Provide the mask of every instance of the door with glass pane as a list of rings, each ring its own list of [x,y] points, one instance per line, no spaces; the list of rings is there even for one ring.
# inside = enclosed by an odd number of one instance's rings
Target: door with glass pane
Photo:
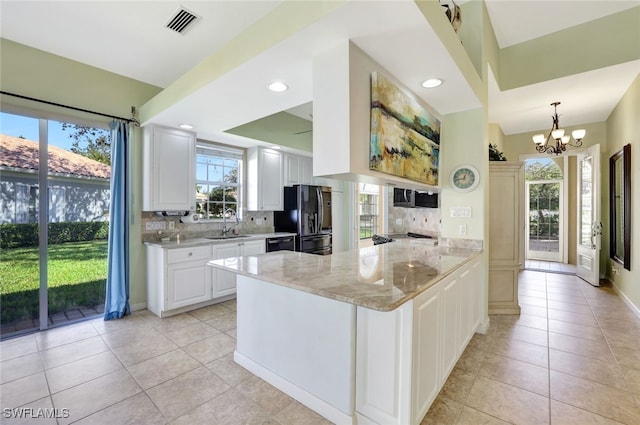
[[[599,261],[601,230],[602,230],[600,206],[600,148],[598,144],[589,148],[585,153],[579,154],[577,158],[578,170],[577,189],[578,193],[577,242],[577,275],[594,286],[599,286]]]
[[[528,209],[528,230],[526,240],[526,259],[533,260],[562,262],[562,246],[563,240],[562,236],[562,184],[562,180],[547,180],[545,181],[527,181],[526,202]]]
[[[2,204],[0,222],[2,245],[0,255],[2,338],[24,331],[42,329],[101,314],[104,307],[110,191],[110,147],[108,131],[42,119],[36,119],[2,113],[0,130],[3,154],[0,160],[0,185]]]

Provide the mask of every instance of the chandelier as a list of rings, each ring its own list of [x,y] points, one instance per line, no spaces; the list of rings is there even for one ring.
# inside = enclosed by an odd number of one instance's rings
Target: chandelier
[[[575,140],[575,144],[570,143],[571,136],[564,134],[566,130],[559,128],[559,120],[557,112],[557,107],[561,102],[554,102],[549,105],[554,107],[553,123],[550,131],[546,138],[544,134],[535,134],[532,138],[538,152],[558,155],[567,150],[567,145],[574,147],[578,147],[582,146],[582,140],[586,133],[586,129],[579,129],[572,131],[572,135]],[[551,142],[555,140],[555,145]]]

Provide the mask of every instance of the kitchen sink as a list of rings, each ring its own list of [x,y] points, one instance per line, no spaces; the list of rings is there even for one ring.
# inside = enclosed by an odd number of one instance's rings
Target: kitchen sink
[[[220,236],[210,237],[206,237],[206,239],[214,240],[218,240],[235,239],[248,237],[248,235],[229,235],[225,236]]]

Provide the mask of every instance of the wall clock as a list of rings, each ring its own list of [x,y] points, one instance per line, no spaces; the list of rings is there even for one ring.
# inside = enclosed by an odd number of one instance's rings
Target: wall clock
[[[450,181],[453,188],[459,191],[464,192],[469,192],[475,189],[479,183],[479,174],[476,168],[470,165],[461,165],[456,167],[455,167],[451,173]]]

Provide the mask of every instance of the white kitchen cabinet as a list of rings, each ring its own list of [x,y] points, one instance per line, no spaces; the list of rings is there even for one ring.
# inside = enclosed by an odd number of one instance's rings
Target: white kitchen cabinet
[[[247,209],[253,211],[278,211],[283,209],[284,166],[283,156],[281,152],[271,149],[259,147],[250,147],[247,152]]]
[[[285,186],[291,186],[297,184],[312,184],[312,159],[310,158],[289,154],[285,154],[284,161],[284,182]]]
[[[356,376],[356,415],[366,423],[391,424],[419,424],[438,394],[480,323],[479,281],[472,278],[480,266],[480,259],[475,259],[454,272],[415,298],[393,311],[384,312],[357,307]],[[469,312],[462,313],[463,308]]]
[[[150,125],[143,128],[143,194],[142,211],[189,211],[195,209],[195,147],[196,139],[194,133],[172,128]]]
[[[218,244],[213,245],[213,250],[212,259],[216,260],[229,258],[229,262],[236,261],[239,256],[256,255],[266,253],[265,240],[263,239],[257,240]],[[212,297],[215,298],[237,293],[236,292],[236,274],[233,272],[216,268],[212,270]]]
[[[211,277],[211,272],[207,264],[211,257],[211,245],[167,249],[155,246],[147,246],[147,308],[158,316],[163,317],[169,315],[171,311],[211,300],[212,296]]]

